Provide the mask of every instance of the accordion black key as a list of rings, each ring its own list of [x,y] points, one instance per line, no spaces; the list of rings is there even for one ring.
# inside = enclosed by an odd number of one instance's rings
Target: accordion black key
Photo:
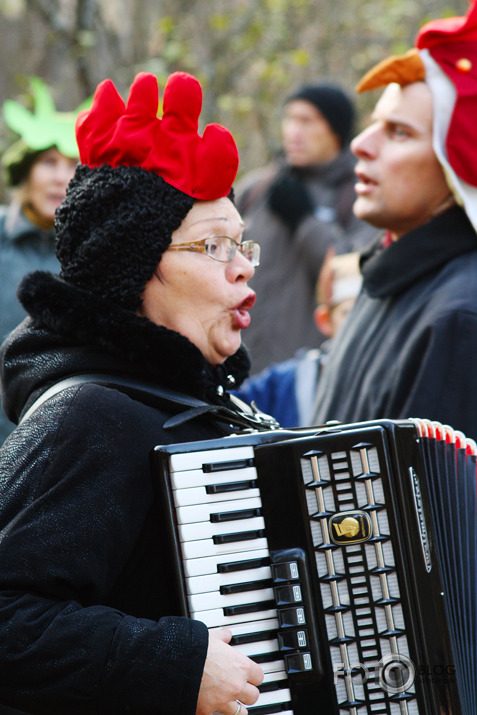
[[[248,712],[252,715],[376,714],[397,715],[474,715],[477,711],[477,516],[476,477],[477,448],[474,442],[450,428],[424,420],[385,420],[307,430],[282,430],[234,435],[216,440],[155,448],[153,462],[167,513],[175,557],[178,612],[205,622],[208,627],[228,626],[233,633],[232,644],[260,664],[265,673],[259,700]]]

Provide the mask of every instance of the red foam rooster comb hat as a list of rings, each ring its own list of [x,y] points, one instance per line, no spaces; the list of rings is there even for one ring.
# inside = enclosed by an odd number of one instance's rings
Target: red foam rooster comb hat
[[[169,184],[195,199],[212,200],[228,195],[237,172],[239,160],[237,147],[231,133],[225,128],[217,124],[207,125],[201,137],[197,132],[202,103],[202,89],[197,79],[187,73],[177,72],[170,76],[164,89],[162,118],[158,118],[159,92],[156,76],[146,73],[138,73],[131,87],[126,105],[110,79],[103,81],[96,90],[91,109],[79,113],[76,123],[76,134],[82,163],[92,168],[107,164],[112,167],[127,166],[141,167],[160,176]]]
[[[477,108],[477,3],[473,0],[466,15],[432,21],[423,26],[416,37],[415,48],[402,56],[388,58],[374,67],[362,78],[357,87],[358,92],[370,90],[395,82],[402,86],[417,81],[425,81],[430,88],[433,100],[433,148],[444,170],[449,184],[458,202],[463,206],[477,231],[477,123],[475,119]]]
[[[68,187],[66,197],[56,215],[57,255],[61,264],[61,277],[77,287],[130,310],[138,310],[144,288],[171,242],[173,232],[177,230],[196,200],[215,200],[232,196],[231,189],[238,167],[238,151],[232,136],[227,129],[216,124],[207,125],[201,137],[198,133],[198,123],[202,102],[200,82],[186,73],[171,74],[164,90],[162,119],[157,116],[159,100],[157,79],[151,74],[141,73],[136,76],[126,105],[109,79],[101,83],[95,93],[91,109],[80,113],[75,124],[81,163]]]

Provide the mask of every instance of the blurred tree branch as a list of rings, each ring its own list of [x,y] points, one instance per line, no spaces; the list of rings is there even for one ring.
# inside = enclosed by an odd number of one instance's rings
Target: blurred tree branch
[[[72,108],[92,93],[99,81],[110,76],[124,96],[135,74],[141,70],[155,72],[161,85],[172,71],[183,70],[196,75],[204,86],[204,103],[201,122],[220,121],[234,132],[241,155],[241,171],[260,165],[269,160],[277,148],[283,101],[294,85],[327,77],[338,82],[353,95],[353,88],[364,71],[389,54],[403,52],[409,48],[420,25],[432,18],[466,13],[469,0],[314,0],[312,5],[308,0],[195,0],[0,0],[0,57],[4,71],[0,77],[0,101],[20,93],[29,75],[37,74],[51,85],[62,109]],[[357,99],[359,114],[364,118],[375,96],[362,96]],[[0,124],[0,142],[4,130]]]

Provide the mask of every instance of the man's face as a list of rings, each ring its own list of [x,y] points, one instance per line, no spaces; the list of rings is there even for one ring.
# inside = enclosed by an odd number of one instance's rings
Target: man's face
[[[330,161],[340,152],[340,139],[334,132],[328,122],[314,105],[307,101],[299,99],[291,101],[286,105],[284,117],[282,123],[282,140],[288,163],[293,166],[300,167],[305,167]]]
[[[379,228],[389,229],[394,239],[426,222],[437,213],[450,194],[443,172],[432,147],[432,97],[428,86],[423,82],[416,82],[402,88],[395,84],[388,85],[378,103],[373,114],[373,123],[353,140],[351,148],[358,160],[355,170],[358,180],[355,188],[357,196],[353,209],[356,216]]]

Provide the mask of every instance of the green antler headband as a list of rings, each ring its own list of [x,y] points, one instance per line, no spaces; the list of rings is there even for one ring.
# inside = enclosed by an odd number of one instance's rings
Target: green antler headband
[[[32,151],[41,151],[55,145],[59,151],[66,156],[74,158],[79,155],[74,129],[76,117],[79,111],[91,105],[91,99],[87,100],[75,110],[71,112],[57,112],[50,91],[43,81],[37,77],[31,77],[30,82],[34,103],[34,112],[30,111],[16,101],[8,99],[4,102],[3,111],[5,122],[10,129],[20,135],[21,139],[28,149]]]

